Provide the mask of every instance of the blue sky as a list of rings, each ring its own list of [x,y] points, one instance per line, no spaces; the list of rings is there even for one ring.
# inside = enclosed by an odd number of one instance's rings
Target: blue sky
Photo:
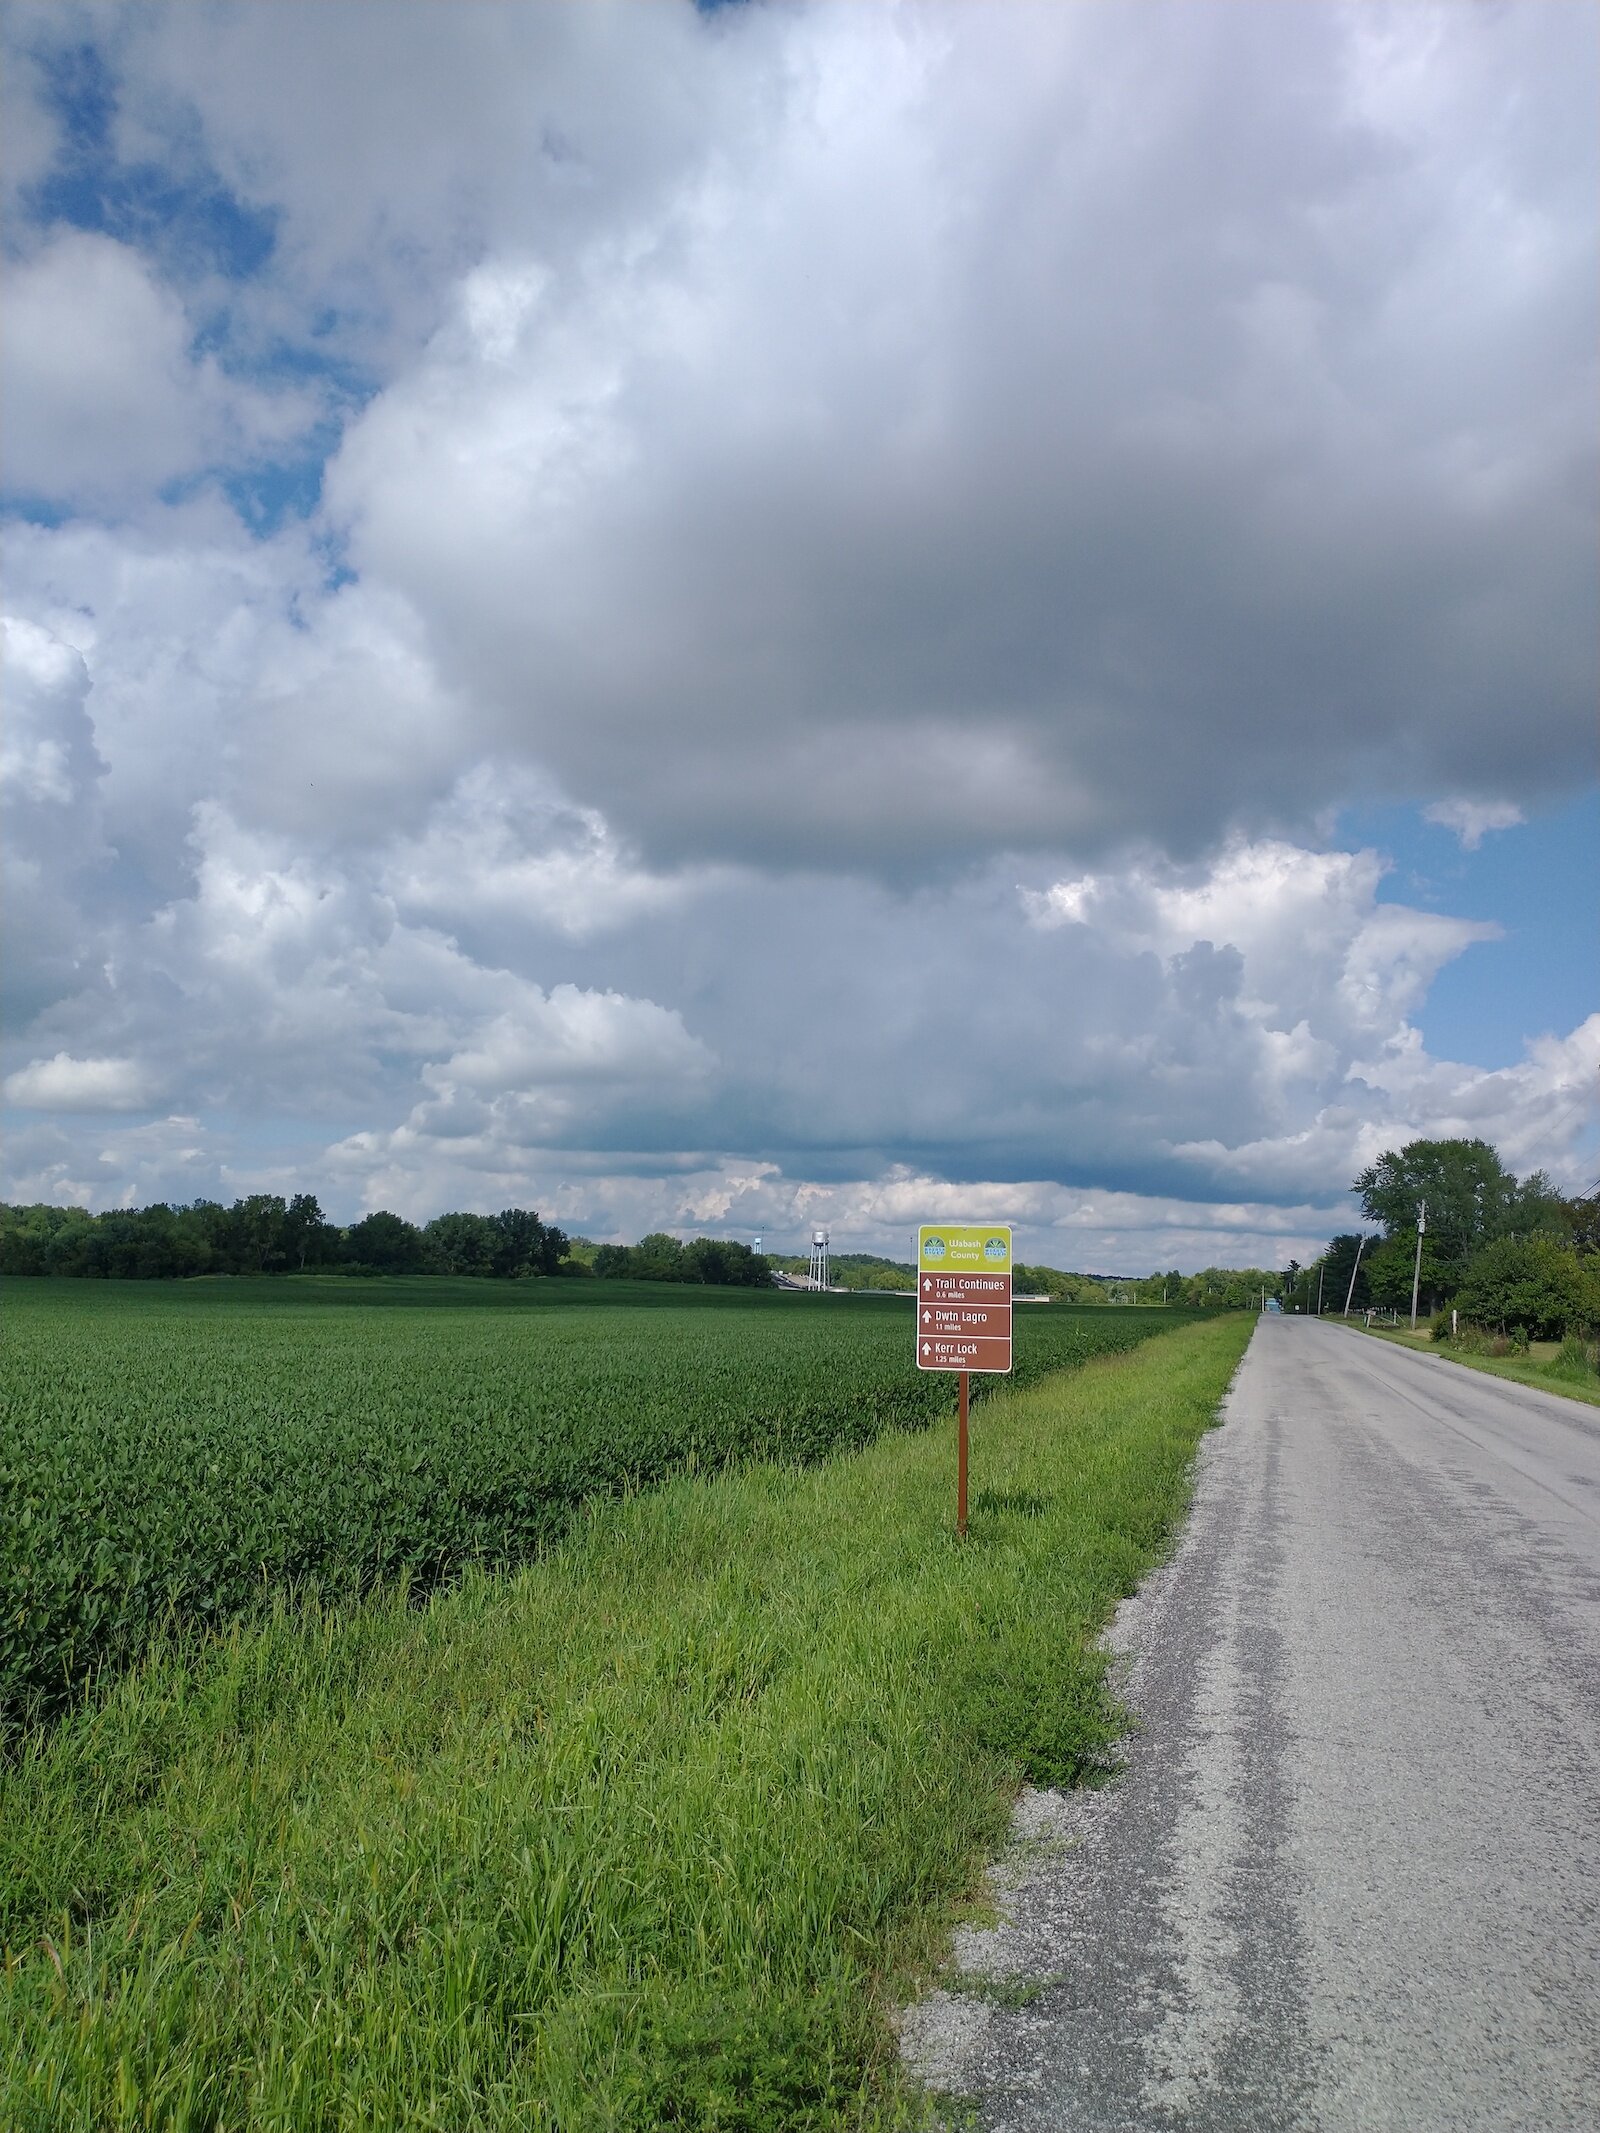
[[[1339,819],[1340,838],[1374,845],[1392,858],[1394,868],[1379,892],[1382,901],[1408,903],[1500,925],[1503,937],[1473,945],[1435,978],[1417,1020],[1432,1052],[1490,1069],[1515,1065],[1527,1035],[1571,1029],[1594,1009],[1600,953],[1600,795],[1592,787],[1507,829],[1487,832],[1477,850],[1467,850],[1446,827],[1425,821],[1414,807],[1351,808]]]
[[[248,207],[225,185],[191,142],[173,142],[180,156],[132,158],[120,153],[114,134],[120,93],[115,65],[92,40],[40,49],[41,104],[60,129],[56,156],[25,193],[26,210],[39,224],[63,223],[137,245],[183,279],[214,272],[235,283],[258,276],[272,256],[277,218],[270,210]]]
[[[5,18],[7,612],[5,1194],[93,1204],[314,1189],[334,1214],[530,1204],[596,1237],[663,1227],[885,1246],[920,1219],[1012,1219],[1026,1257],[1114,1270],[1300,1259],[1347,1216],[1350,1175],[1416,1134],[1475,1133],[1576,1187],[1597,1171],[1595,989],[1594,16],[1555,3],[1377,19],[1344,9],[908,8],[390,9],[330,5],[12,9]]]

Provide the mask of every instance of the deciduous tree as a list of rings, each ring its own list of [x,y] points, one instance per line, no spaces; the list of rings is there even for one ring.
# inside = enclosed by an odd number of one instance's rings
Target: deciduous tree
[[[372,1213],[344,1232],[344,1256],[349,1263],[381,1273],[401,1273],[419,1271],[426,1260],[426,1245],[420,1229],[392,1212],[381,1210]]]
[[[1600,1314],[1600,1282],[1588,1271],[1574,1250],[1546,1236],[1500,1238],[1473,1256],[1455,1295],[1455,1307],[1467,1322],[1502,1333],[1520,1334],[1530,1339],[1554,1339],[1589,1328]]]
[[[1448,1283],[1460,1275],[1474,1251],[1509,1229],[1519,1201],[1518,1182],[1486,1140],[1476,1139],[1415,1140],[1398,1151],[1388,1151],[1355,1178],[1351,1188],[1368,1218],[1380,1224],[1387,1239],[1415,1235],[1420,1207],[1425,1203],[1431,1258],[1440,1279]]]

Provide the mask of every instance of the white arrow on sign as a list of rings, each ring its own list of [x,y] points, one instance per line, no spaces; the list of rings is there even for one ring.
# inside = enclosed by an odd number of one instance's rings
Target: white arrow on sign
[[[926,1355],[931,1352],[931,1344],[925,1341],[922,1348],[923,1355]]]

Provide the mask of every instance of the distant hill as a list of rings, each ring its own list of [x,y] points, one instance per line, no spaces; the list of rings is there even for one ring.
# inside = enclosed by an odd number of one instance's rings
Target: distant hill
[[[912,1262],[900,1262],[867,1253],[829,1254],[830,1281],[836,1286],[857,1291],[881,1290],[900,1291],[915,1288],[916,1268]],[[809,1259],[805,1256],[768,1253],[766,1257],[775,1270],[802,1276],[809,1271]]]

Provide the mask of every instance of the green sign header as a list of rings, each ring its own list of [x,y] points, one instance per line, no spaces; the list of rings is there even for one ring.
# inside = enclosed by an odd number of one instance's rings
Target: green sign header
[[[918,1228],[918,1262],[920,1271],[956,1273],[987,1272],[1009,1273],[1013,1267],[1010,1225],[933,1224]]]

